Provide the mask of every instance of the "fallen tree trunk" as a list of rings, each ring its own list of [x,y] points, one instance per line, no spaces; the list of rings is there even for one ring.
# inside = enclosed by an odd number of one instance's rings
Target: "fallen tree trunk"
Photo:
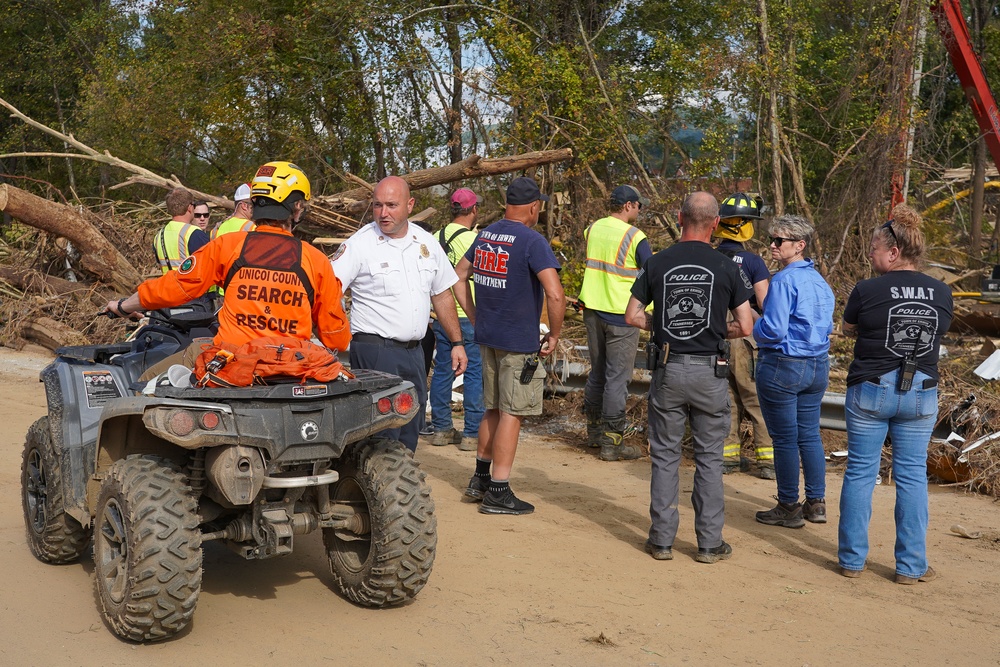
[[[22,324],[22,334],[24,338],[37,343],[53,351],[60,347],[71,345],[88,345],[89,341],[84,335],[72,328],[48,317],[40,317]]]
[[[476,155],[472,155],[460,162],[440,167],[415,171],[401,176],[410,186],[411,190],[415,190],[462,180],[519,171],[571,159],[573,155],[571,148],[560,149],[534,152],[494,159],[483,159]],[[372,192],[363,186],[333,195],[316,197],[317,205],[354,212],[366,208]]]
[[[0,209],[19,221],[36,228],[69,239],[81,254],[81,267],[121,293],[131,293],[142,280],[140,274],[94,225],[70,207],[47,200],[8,184],[0,184]]]
[[[111,298],[111,294],[102,294],[94,288],[92,284],[75,282],[52,276],[30,269],[20,269],[0,266],[0,278],[24,292],[43,286],[44,291],[50,294],[58,296],[66,296],[72,294],[87,295],[89,292],[89,300],[97,306],[103,306]]]

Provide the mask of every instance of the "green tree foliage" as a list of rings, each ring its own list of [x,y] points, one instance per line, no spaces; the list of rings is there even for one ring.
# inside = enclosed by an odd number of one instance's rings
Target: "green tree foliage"
[[[296,0],[9,0],[14,7],[0,28],[6,67],[0,74],[0,95],[42,123],[69,131],[90,145],[207,191],[228,193],[264,160],[295,159],[312,175],[317,193],[343,190],[349,172],[372,182],[384,175],[454,162],[474,151],[494,155],[569,146],[575,161],[538,173],[548,188],[570,193],[569,238],[593,217],[587,201],[620,182],[632,182],[661,202],[690,186],[659,181],[677,174],[722,180],[720,188],[731,187],[733,177],[752,177],[768,201],[814,218],[833,261],[886,210],[892,174],[901,165],[915,54],[925,45],[924,79],[916,115],[915,185],[957,162],[968,162],[977,130],[931,21],[922,40],[918,29],[929,0],[756,0],[750,3],[707,3],[696,0],[420,0],[387,0],[383,2]],[[63,190],[74,177],[80,195],[96,194],[125,175],[85,162],[48,158],[5,158],[1,171],[46,181]],[[969,0],[982,29],[976,34],[989,78],[1000,78],[997,1]],[[0,119],[0,151],[63,151],[57,142],[15,120]]]
[[[102,49],[107,33],[115,30],[115,13],[107,0],[8,0],[0,26],[0,51],[4,65],[0,73],[0,96],[14,103],[22,112],[49,126],[75,131],[81,126],[80,107],[81,87],[85,79],[96,72],[96,54]],[[0,119],[0,153],[55,151],[62,152],[66,149],[55,140],[32,129],[4,114]],[[9,176],[25,176],[46,181],[61,189],[70,184],[70,166],[63,160],[17,158],[0,159],[0,172]],[[83,165],[72,165],[79,171]]]

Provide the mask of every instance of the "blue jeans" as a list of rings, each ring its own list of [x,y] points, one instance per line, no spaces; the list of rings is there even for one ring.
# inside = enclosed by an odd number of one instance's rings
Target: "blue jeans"
[[[927,448],[937,417],[937,387],[923,388],[923,382],[930,377],[918,371],[915,375],[912,390],[901,394],[897,388],[898,370],[883,375],[879,383],[865,382],[847,388],[845,408],[848,438],[848,457],[840,503],[838,563],[847,570],[863,570],[868,552],[868,531],[872,510],[872,497],[887,432],[891,438],[892,474],[896,488],[895,513],[896,537],[895,546],[896,574],[919,578],[927,572],[926,537],[928,523]]]
[[[829,356],[825,354],[815,357],[788,357],[773,349],[760,349],[756,375],[756,385],[761,411],[773,442],[775,471],[778,500],[786,504],[798,503],[800,459],[805,483],[805,496],[808,500],[825,498],[825,456],[820,435],[819,423],[821,402],[829,380]]]
[[[439,322],[435,321],[432,326],[436,339],[436,348],[434,368],[430,386],[430,400],[432,415],[431,425],[435,431],[445,431],[453,427],[451,407],[452,386],[455,376],[451,366],[451,352],[453,347],[448,336]],[[464,436],[474,438],[478,437],[480,424],[484,414],[482,364],[479,346],[474,341],[474,328],[468,318],[459,318],[463,341],[468,361],[468,366],[464,374],[463,389]]]

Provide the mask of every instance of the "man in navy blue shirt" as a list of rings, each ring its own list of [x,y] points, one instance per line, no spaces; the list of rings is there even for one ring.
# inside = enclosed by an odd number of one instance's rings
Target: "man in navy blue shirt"
[[[729,380],[732,411],[730,431],[724,445],[724,475],[740,470],[741,454],[740,424],[744,415],[751,420],[756,457],[760,478],[775,479],[773,445],[760,409],[753,370],[756,345],[751,335],[732,341]],[[766,264],[760,256],[745,249],[743,244],[754,236],[753,220],[762,218],[759,202],[744,193],[738,192],[726,198],[720,206],[720,222],[712,236],[722,239],[717,249],[738,264],[754,288],[750,303],[754,313],[759,316],[767,291],[770,272]]]
[[[478,510],[485,514],[521,515],[533,512],[534,506],[517,498],[510,489],[509,477],[524,416],[541,414],[545,371],[537,358],[547,356],[556,349],[565,311],[565,298],[558,274],[560,267],[546,239],[532,228],[537,224],[541,203],[548,200],[532,178],[522,177],[513,180],[507,190],[505,217],[483,230],[455,268],[459,278],[454,288],[456,298],[475,327],[475,342],[481,346],[483,371],[485,414],[479,430],[476,470],[465,493],[470,499],[483,501]],[[539,326],[544,292],[550,330],[539,345]],[[475,282],[475,304],[470,297],[469,278]]]

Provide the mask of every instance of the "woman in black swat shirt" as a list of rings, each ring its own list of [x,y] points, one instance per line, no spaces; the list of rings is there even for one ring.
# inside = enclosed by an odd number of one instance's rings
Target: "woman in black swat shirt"
[[[857,338],[847,380],[846,415],[848,438],[848,461],[841,493],[838,560],[843,576],[858,577],[865,568],[868,551],[868,529],[872,508],[872,497],[886,434],[891,437],[893,475],[896,487],[895,521],[897,538],[895,543],[896,583],[914,584],[936,578],[936,573],[928,566],[926,552],[928,505],[926,470],[927,446],[937,417],[937,366],[940,341],[952,322],[953,307],[951,293],[945,284],[917,271],[926,247],[918,213],[904,204],[893,210],[893,219],[875,230],[868,254],[878,278],[858,282],[849,298],[844,315],[843,333]]]

